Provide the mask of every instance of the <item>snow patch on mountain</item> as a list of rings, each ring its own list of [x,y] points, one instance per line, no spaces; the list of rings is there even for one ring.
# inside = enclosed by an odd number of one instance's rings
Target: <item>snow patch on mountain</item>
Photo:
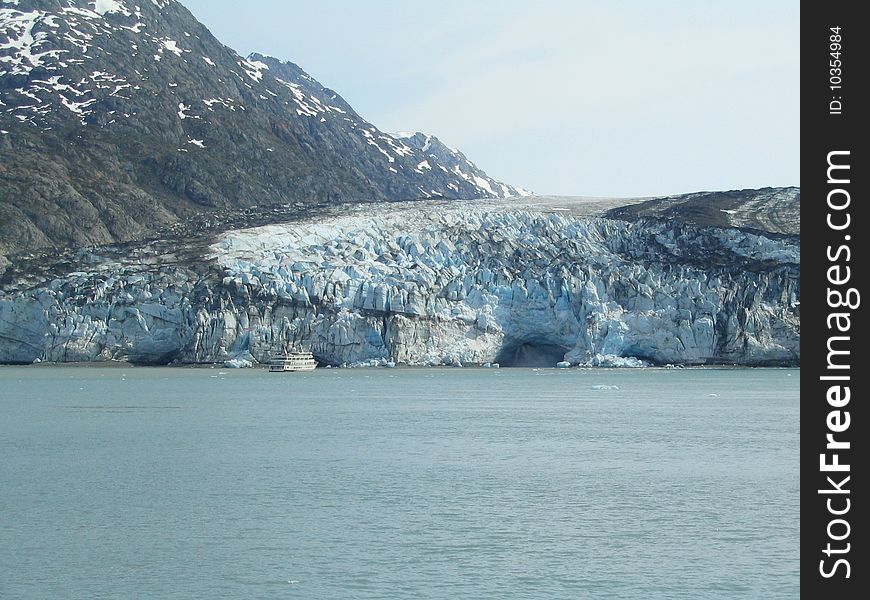
[[[131,13],[121,1],[117,0],[96,0],[90,4],[94,4],[94,12],[102,16],[108,13],[119,13],[129,17]]]

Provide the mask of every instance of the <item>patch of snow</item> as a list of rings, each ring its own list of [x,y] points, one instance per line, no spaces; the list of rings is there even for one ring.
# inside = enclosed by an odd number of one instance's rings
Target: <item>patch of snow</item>
[[[243,60],[239,62],[239,64],[248,76],[257,83],[262,79],[262,70],[268,70],[268,66],[264,63],[260,61],[253,61]]]
[[[209,111],[214,112],[213,106],[217,104],[234,112],[235,112],[235,106],[231,99],[217,98],[212,98],[210,99],[203,99],[202,101],[207,107]]]
[[[476,175],[473,175],[473,179],[476,185],[480,188],[484,190],[491,195],[498,196],[498,195],[492,188],[490,184],[487,180]]]
[[[45,66],[45,58],[57,58],[63,50],[49,50],[41,53],[35,50],[48,41],[46,32],[33,32],[35,25],[47,22],[52,16],[42,11],[20,12],[14,9],[0,9],[0,30],[6,33],[7,41],[0,44],[0,50],[12,50],[11,56],[0,56],[0,62],[6,63],[7,73],[14,75],[27,75],[35,68]]]
[[[394,162],[395,158],[388,153],[387,151],[380,147],[374,139],[374,137],[369,131],[365,130],[360,130],[363,135],[366,139],[366,142],[370,145],[374,146],[378,151],[386,157],[390,163]],[[374,128],[371,129],[374,130]]]
[[[175,41],[169,38],[165,38],[160,41],[162,47],[158,48],[158,52],[162,52],[163,48],[167,50],[179,57],[181,56],[183,52],[189,52],[189,50],[185,50],[179,47]]]
[[[90,114],[83,110],[83,109],[98,100],[92,99],[82,102],[73,102],[69,100],[64,96],[60,94],[61,101],[63,105],[71,111],[79,115],[83,115]]]
[[[126,26],[122,25],[121,27],[132,32],[137,34],[141,32],[142,28],[146,25],[144,22],[140,21],[132,26]],[[134,44],[132,46],[135,51],[138,47]],[[137,17],[139,16],[137,13]]]
[[[190,138],[188,141],[189,144],[192,144],[200,148],[205,148],[203,141],[204,140],[199,140]]]
[[[306,96],[302,93],[300,85],[277,78],[276,79],[278,82],[288,88],[294,96],[294,101],[297,106],[296,113],[301,116],[317,116],[325,110],[322,104],[315,98],[308,96],[316,103],[315,107],[306,101]]]
[[[129,17],[131,14],[129,10],[120,2],[116,0],[96,0],[90,4],[94,4],[94,12],[102,16],[108,13],[119,13]]]
[[[453,167],[452,172],[466,180],[466,181],[473,182],[473,179],[467,174],[462,171],[458,165],[457,165]]]
[[[67,13],[75,14],[89,19],[98,19],[102,18],[101,15],[89,10],[79,8],[77,7],[70,6],[66,7],[61,7],[62,12]]]
[[[215,64],[210,58],[203,56],[202,55],[202,59],[208,64],[213,67],[215,66]]]
[[[388,135],[378,137],[382,140],[399,156],[409,156],[413,154],[413,150],[405,144]]]

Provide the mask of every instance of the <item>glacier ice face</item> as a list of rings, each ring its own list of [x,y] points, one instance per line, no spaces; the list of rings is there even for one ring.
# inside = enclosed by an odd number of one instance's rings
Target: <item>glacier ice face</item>
[[[311,348],[320,361],[333,364],[484,364],[554,366],[558,361],[594,366],[733,363],[750,365],[799,364],[799,243],[796,238],[769,237],[736,229],[695,227],[666,222],[589,219],[514,207],[448,202],[379,205],[325,220],[268,226],[225,233],[211,248],[211,271],[204,273],[178,264],[157,269],[128,263],[94,267],[22,293],[0,297],[0,361],[128,360],[153,363],[228,361],[248,351],[258,362],[291,347]]]

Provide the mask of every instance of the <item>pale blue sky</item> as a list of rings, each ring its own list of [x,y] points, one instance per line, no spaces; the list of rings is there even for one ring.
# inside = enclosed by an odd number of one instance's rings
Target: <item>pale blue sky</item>
[[[496,178],[543,194],[633,196],[799,184],[799,1],[774,0],[685,1],[476,0],[349,0],[293,1],[181,0],[221,41],[244,55],[256,51],[297,63],[313,77],[342,95],[362,116],[384,131],[422,131],[434,134]]]

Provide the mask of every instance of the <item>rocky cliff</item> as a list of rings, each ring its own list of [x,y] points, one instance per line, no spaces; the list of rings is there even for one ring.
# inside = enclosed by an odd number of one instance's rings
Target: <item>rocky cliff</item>
[[[363,206],[298,222],[226,232],[206,247],[148,246],[81,251],[74,259],[77,271],[8,276],[0,302],[0,362],[123,360],[160,364],[222,361],[249,354],[261,362],[290,347],[310,347],[323,364],[458,364],[499,362],[505,365],[551,366],[560,361],[586,365],[697,364],[798,365],[800,354],[800,249],[798,237],[760,229],[702,226],[672,219],[579,217],[535,204],[506,207],[497,203],[439,202]],[[799,194],[791,196],[791,205],[799,204]]]

